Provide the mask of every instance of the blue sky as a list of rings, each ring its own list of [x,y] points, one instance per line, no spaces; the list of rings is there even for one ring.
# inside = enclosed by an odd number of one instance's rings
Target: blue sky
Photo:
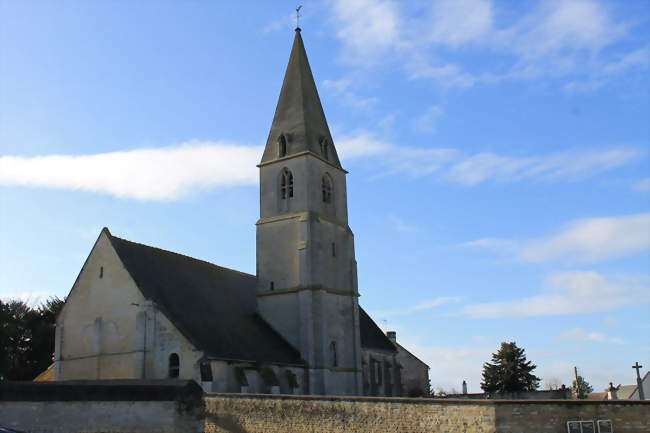
[[[348,174],[350,224],[355,234],[362,304],[384,328],[397,330],[399,340],[430,364],[433,387],[457,388],[465,378],[471,391],[479,391],[481,367],[501,341],[514,340],[527,351],[544,382],[570,383],[573,364],[599,391],[608,383],[634,383],[634,361],[650,366],[650,123],[650,6],[646,0],[497,1],[493,0],[421,1],[304,1],[302,22],[303,36],[336,146]],[[255,222],[258,215],[257,164],[269,130],[293,36],[292,2],[55,1],[0,1],[0,297],[40,300],[50,295],[66,296],[101,227],[108,226],[115,235],[253,273],[255,269]]]

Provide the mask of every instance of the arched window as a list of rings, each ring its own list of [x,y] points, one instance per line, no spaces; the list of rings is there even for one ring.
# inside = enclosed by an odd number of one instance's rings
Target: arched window
[[[287,155],[287,143],[286,138],[284,134],[281,134],[279,138],[278,139],[278,153],[279,157],[283,157]]]
[[[329,142],[328,138],[324,137],[323,137],[320,142],[320,148],[321,154],[327,161],[328,157],[328,152]]]
[[[332,183],[331,179],[328,174],[325,174],[322,179],[322,198],[323,202],[327,203],[331,203],[332,195]]]
[[[169,357],[169,366],[168,377],[171,378],[177,378],[179,377],[180,367],[180,362],[178,354],[174,353],[172,353]]]
[[[330,355],[331,353],[332,366],[337,367],[338,365],[338,360],[336,342],[332,341],[330,345]]]
[[[294,194],[293,179],[292,172],[285,168],[282,172],[280,190],[281,188],[281,198],[284,199],[292,198]]]

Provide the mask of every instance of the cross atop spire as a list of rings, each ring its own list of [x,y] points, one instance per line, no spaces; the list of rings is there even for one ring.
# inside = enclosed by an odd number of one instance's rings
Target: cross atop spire
[[[296,28],[294,41],[271,128],[264,153],[262,157],[261,164],[267,163],[277,159],[307,152],[325,160],[337,168],[342,168],[333,142],[304,47],[300,28]]]
[[[296,30],[300,31],[300,10],[302,7],[302,5],[299,5],[296,9]]]

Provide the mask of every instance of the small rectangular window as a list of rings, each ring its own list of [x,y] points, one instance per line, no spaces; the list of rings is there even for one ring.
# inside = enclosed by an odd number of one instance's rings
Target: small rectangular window
[[[99,277],[100,279],[103,278],[103,267],[104,266],[100,267]]]
[[[273,291],[274,289],[274,283],[272,280],[270,283],[270,290]]]
[[[567,421],[567,433],[596,433],[594,422],[590,420],[582,420],[578,421]],[[607,432],[603,429],[603,433]]]
[[[332,243],[331,246],[331,252],[333,257],[336,257],[336,247],[335,243]]]
[[[595,433],[595,429],[594,422],[592,421],[581,421],[582,433]]]
[[[610,420],[598,420],[597,423],[598,429],[598,433],[613,433],[612,421]]]

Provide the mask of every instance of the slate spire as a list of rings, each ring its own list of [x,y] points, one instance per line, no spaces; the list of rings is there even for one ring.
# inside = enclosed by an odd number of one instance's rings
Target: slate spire
[[[300,28],[296,28],[294,41],[271,128],[264,153],[261,160],[262,164],[281,158],[304,152],[310,152],[327,161],[336,167],[341,168],[340,162],[333,142],[312,74],[303,42]]]

